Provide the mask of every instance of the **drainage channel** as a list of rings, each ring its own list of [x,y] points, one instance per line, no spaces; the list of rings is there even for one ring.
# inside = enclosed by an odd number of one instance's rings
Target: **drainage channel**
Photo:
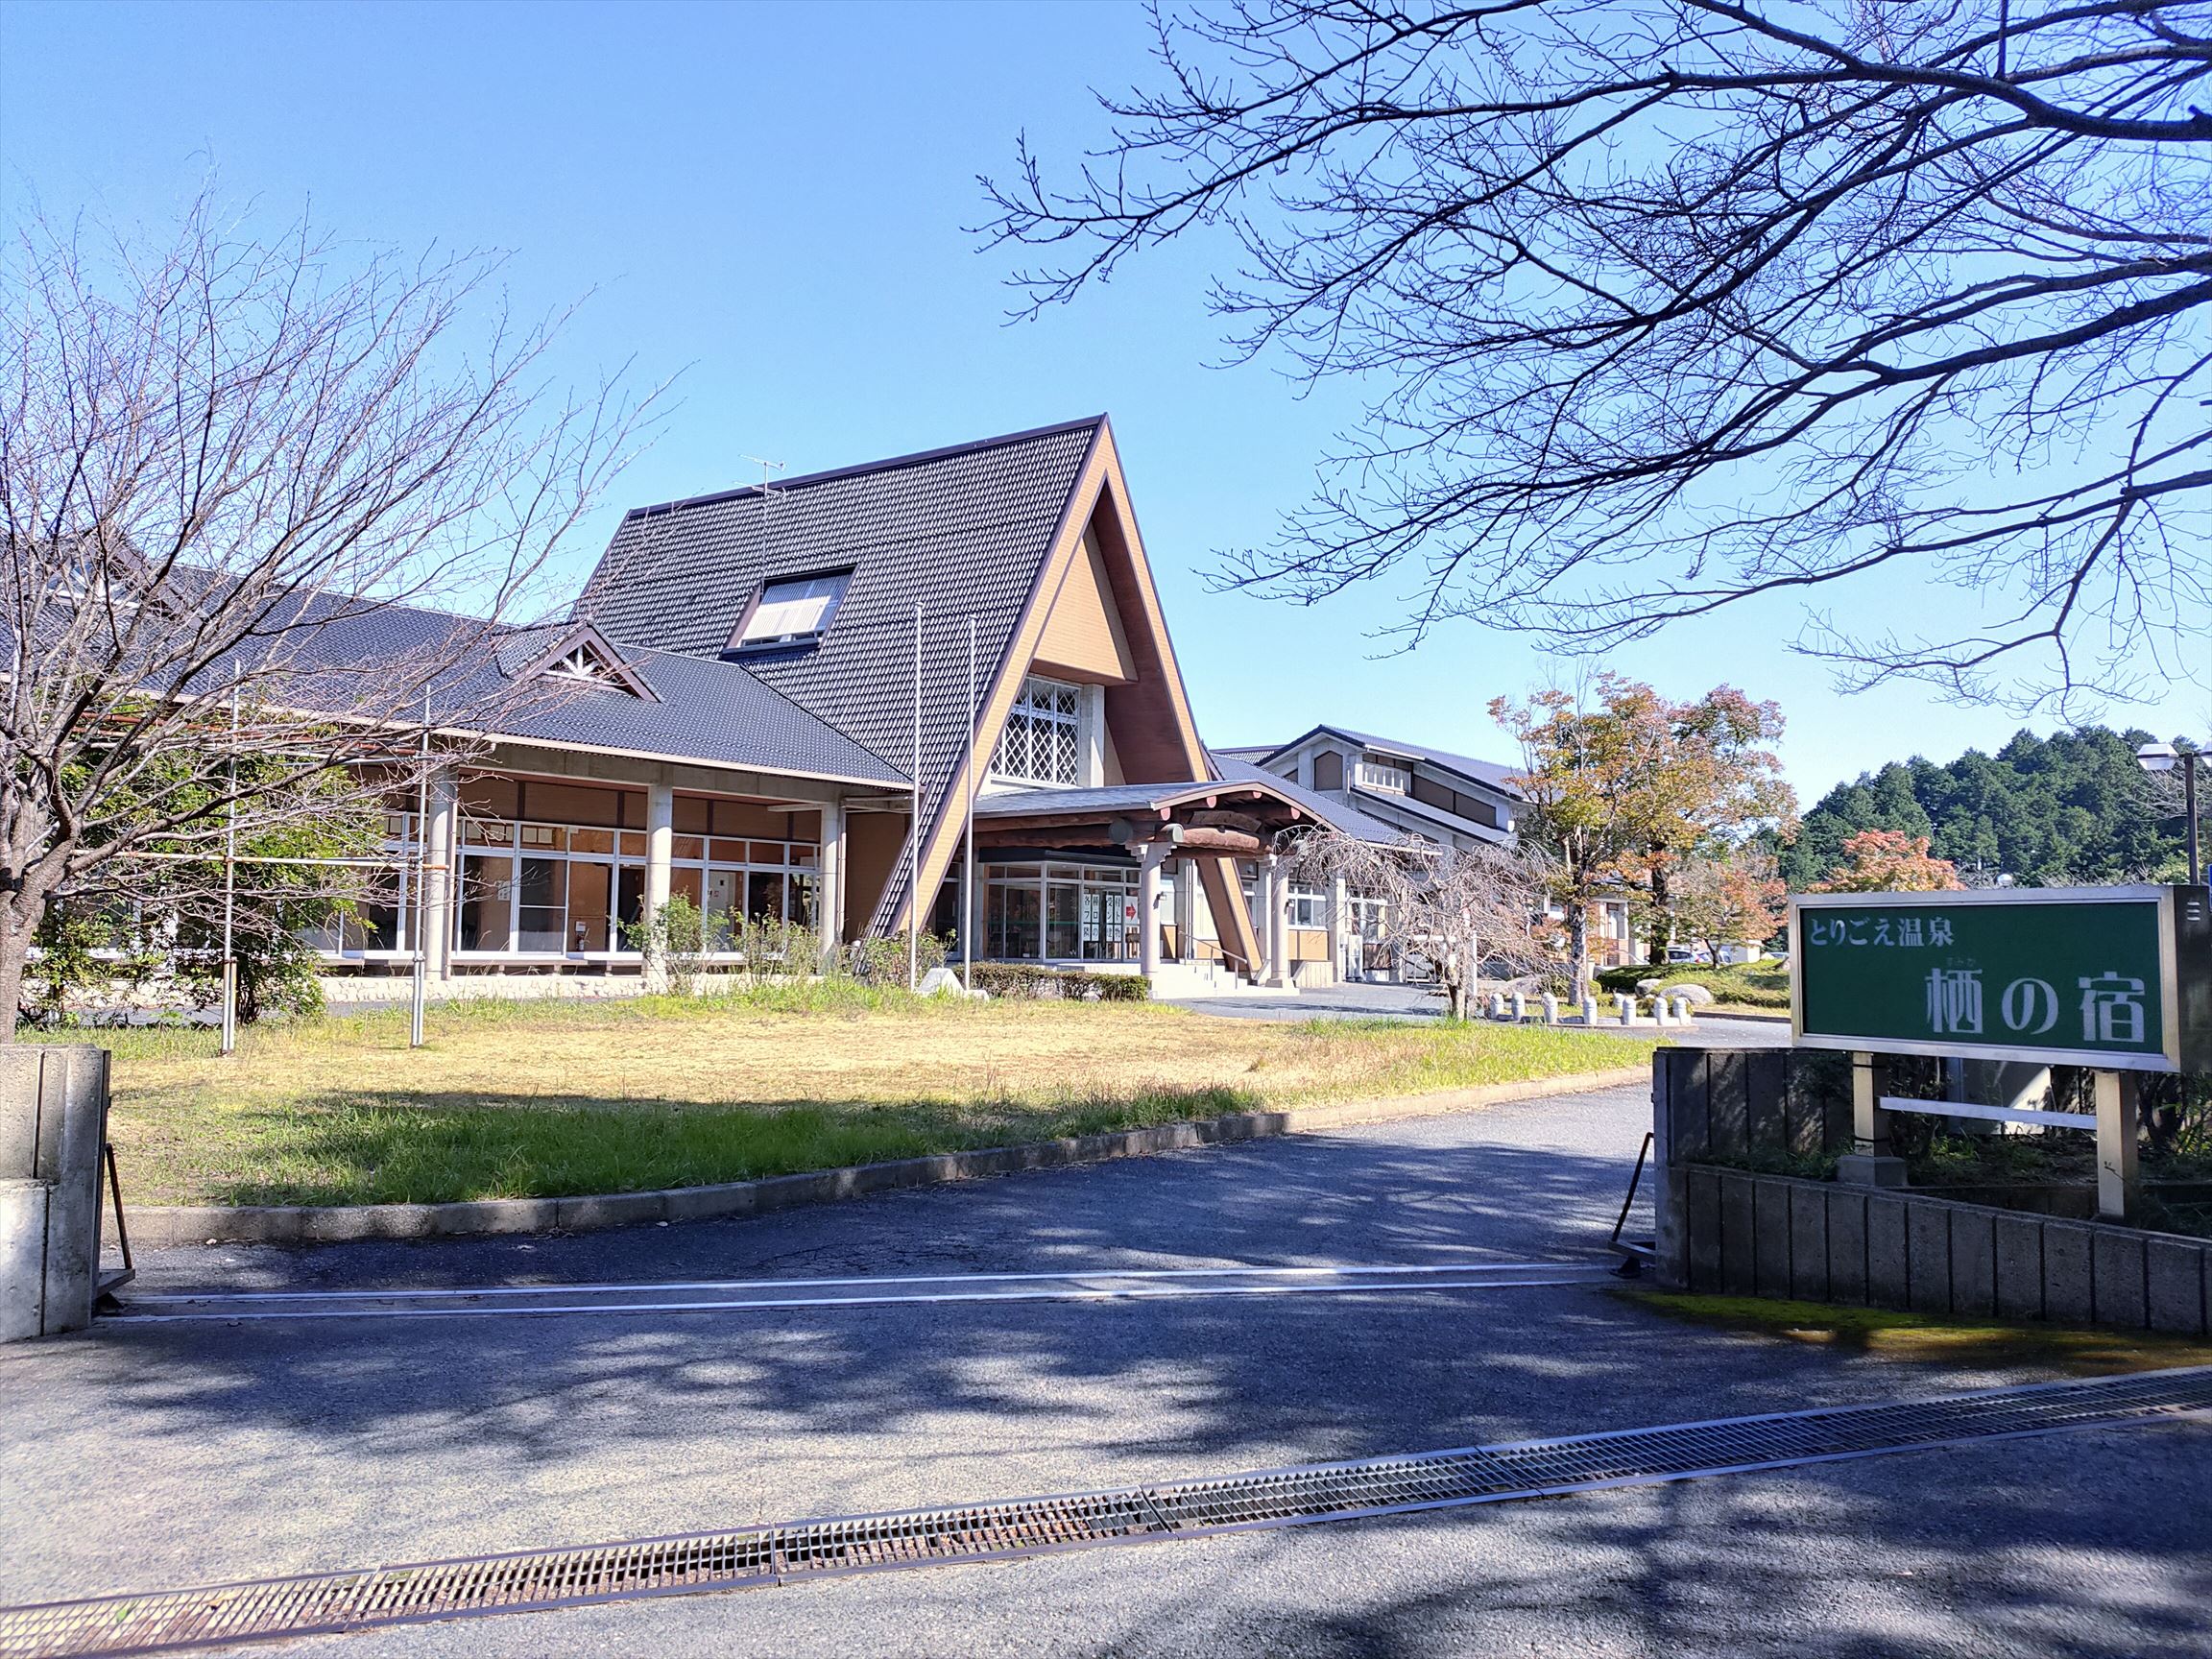
[[[0,1609],[0,1654],[14,1659],[158,1652],[505,1612],[542,1610],[634,1598],[767,1587],[854,1572],[994,1560],[1082,1547],[1195,1537],[1817,1464],[1918,1450],[2157,1420],[2212,1410],[2212,1366],[1905,1401],[1718,1420],[1307,1466],[1120,1489],[334,1573]]]
[[[738,1312],[804,1309],[857,1308],[904,1303],[1072,1301],[1492,1289],[1605,1282],[1613,1270],[1585,1262],[1486,1262],[1154,1269],[821,1279],[484,1286],[471,1288],[244,1292],[134,1295],[123,1300],[116,1323],[220,1322],[370,1318],[491,1317],[541,1314]]]

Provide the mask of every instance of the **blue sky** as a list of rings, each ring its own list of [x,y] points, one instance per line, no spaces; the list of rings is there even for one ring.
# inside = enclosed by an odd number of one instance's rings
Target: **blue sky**
[[[1271,367],[1219,368],[1218,336],[1201,302],[1209,247],[1175,248],[1043,322],[1007,327],[1006,260],[962,230],[984,216],[974,175],[1005,169],[1017,131],[1064,159],[1101,134],[1089,86],[1124,87],[1146,77],[1144,19],[1135,5],[51,5],[0,4],[0,208],[165,222],[211,172],[228,198],[278,224],[306,207],[329,230],[370,244],[506,249],[510,293],[528,311],[589,297],[561,342],[556,371],[582,382],[627,361],[640,382],[679,373],[678,407],[569,554],[579,582],[622,508],[758,479],[745,455],[781,459],[794,474],[1110,410],[1203,731],[1222,745],[1291,735],[1321,720],[1508,758],[1483,706],[1563,670],[1521,639],[1457,624],[1410,656],[1380,656],[1371,635],[1405,594],[1387,584],[1309,610],[1208,589],[1213,551],[1257,541],[1308,493],[1315,456],[1356,411],[1340,390],[1304,400]],[[1808,802],[1842,777],[1916,751],[1936,758],[2001,743],[2020,723],[2001,712],[1943,708],[1909,686],[1840,698],[1821,666],[1784,650],[1798,613],[1782,605],[1674,632],[1612,656],[1609,664],[1686,697],[1725,680],[1785,707],[1789,774]],[[2160,707],[2113,709],[2114,721],[2204,734],[2212,701],[2193,688]],[[1849,600],[1842,619],[1866,624],[1947,601],[1940,593],[1893,588]]]

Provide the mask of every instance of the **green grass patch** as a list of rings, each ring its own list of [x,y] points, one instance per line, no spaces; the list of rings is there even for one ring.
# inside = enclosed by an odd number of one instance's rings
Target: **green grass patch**
[[[1949,1365],[2049,1364],[2076,1374],[2098,1375],[2212,1363],[2212,1341],[2154,1334],[2096,1331],[2031,1324],[2004,1324],[1946,1319],[1895,1311],[1775,1299],[1710,1295],[1623,1286],[1615,1293],[1669,1317],[1710,1328],[1899,1359]]]
[[[852,984],[774,983],[719,997],[458,1001],[431,1006],[424,1048],[409,1049],[405,1009],[246,1029],[235,1055],[221,1058],[212,1030],[173,1027],[39,1035],[41,1041],[94,1038],[115,1054],[114,1137],[132,1202],[228,1204],[425,1202],[579,1194],[724,1182],[1323,1101],[1433,1092],[1645,1065],[1655,1044],[1571,1030],[1425,1022],[1285,1022],[1214,1018],[1162,1004],[936,1000]]]
[[[1713,993],[1718,1006],[1751,1011],[1788,1013],[1790,1005],[1791,980],[1786,964],[1771,960],[1715,967],[1682,964],[1661,967],[1639,967],[1606,970],[1599,975],[1599,983],[1609,992],[1633,993],[1639,982],[1657,979],[1663,986],[1695,983]]]

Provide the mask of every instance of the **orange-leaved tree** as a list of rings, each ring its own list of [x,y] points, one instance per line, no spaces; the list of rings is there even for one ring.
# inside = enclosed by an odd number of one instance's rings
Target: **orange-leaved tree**
[[[1841,846],[1845,860],[1824,881],[1814,883],[1810,890],[1822,893],[1950,891],[1961,888],[1955,864],[1930,854],[1931,837],[1880,830],[1867,830],[1848,837]]]

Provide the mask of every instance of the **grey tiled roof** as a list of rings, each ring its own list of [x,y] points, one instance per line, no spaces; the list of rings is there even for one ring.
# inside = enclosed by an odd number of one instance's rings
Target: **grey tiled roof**
[[[1212,751],[1214,768],[1224,781],[1262,780],[1319,820],[1345,834],[1366,842],[1388,845],[1406,841],[1406,832],[1347,804],[1320,795],[1291,781],[1271,773],[1230,751]]]
[[[1102,417],[807,477],[633,511],[624,519],[574,609],[614,637],[709,661],[719,658],[761,581],[851,567],[854,574],[825,637],[813,646],[744,656],[743,668],[901,771],[910,770],[914,739],[914,612],[923,611],[922,788],[932,803],[941,797],[967,741],[968,624],[976,622],[978,683],[987,688],[1032,590],[1086,456],[1106,420]],[[902,859],[878,917],[902,900],[906,860]]]
[[[1517,798],[1521,792],[1506,781],[1519,773],[1520,767],[1472,757],[1420,744],[1324,723],[1284,743],[1271,746],[1242,745],[1214,753],[1262,762],[1324,732],[1396,755],[1425,759]]]
[[[511,676],[560,641],[570,626],[503,628],[428,609],[384,605],[332,614],[333,602],[318,600],[308,606],[307,624],[286,633],[295,681],[311,706],[354,707],[347,682],[399,661],[438,658],[453,640],[468,642],[459,655],[459,671],[443,676],[429,710],[434,722],[493,734],[749,769],[905,786],[903,774],[736,665],[612,643],[659,701],[614,686],[563,684],[541,677],[524,693]]]

